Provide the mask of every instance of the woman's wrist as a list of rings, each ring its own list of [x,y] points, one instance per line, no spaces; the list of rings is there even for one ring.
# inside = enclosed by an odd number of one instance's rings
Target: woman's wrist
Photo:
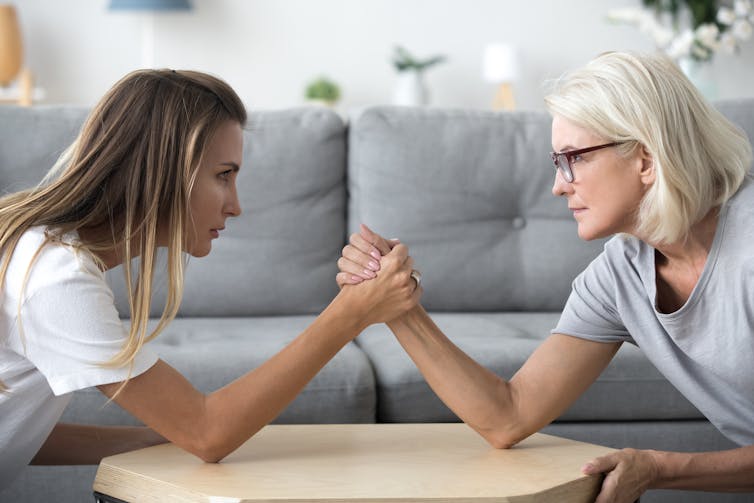
[[[690,460],[690,453],[685,453],[649,450],[647,452],[654,465],[653,473],[653,477],[650,483],[650,487],[659,489],[672,487],[674,483],[683,479],[684,470]]]
[[[405,327],[415,326],[422,316],[423,314],[423,308],[420,303],[415,306],[396,318],[386,323],[391,330],[394,330]]]
[[[328,312],[333,316],[341,319],[342,326],[348,327],[358,334],[372,324],[368,319],[371,310],[371,306],[364,302],[363,296],[356,290],[357,286],[353,285],[345,285],[322,314]]]

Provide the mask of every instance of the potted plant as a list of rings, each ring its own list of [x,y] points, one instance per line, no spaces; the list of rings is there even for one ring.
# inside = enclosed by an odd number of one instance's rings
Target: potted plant
[[[438,55],[423,59],[419,59],[415,57],[404,48],[400,46],[396,46],[393,53],[392,62],[394,67],[399,73],[394,95],[394,104],[412,106],[425,105],[429,102],[428,92],[423,80],[423,73],[426,69],[436,65],[446,60],[445,55]]]
[[[333,81],[326,77],[322,76],[309,83],[306,88],[305,95],[307,101],[314,104],[318,103],[328,106],[333,106],[340,99],[340,87]]]

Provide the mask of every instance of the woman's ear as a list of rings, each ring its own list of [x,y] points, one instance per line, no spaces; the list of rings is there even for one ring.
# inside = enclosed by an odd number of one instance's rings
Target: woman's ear
[[[656,179],[656,173],[653,156],[651,154],[644,145],[642,145],[639,154],[639,160],[641,163],[639,175],[642,183],[647,188],[653,185]]]

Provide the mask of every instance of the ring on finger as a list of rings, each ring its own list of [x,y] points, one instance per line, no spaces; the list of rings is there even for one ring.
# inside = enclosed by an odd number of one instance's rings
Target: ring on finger
[[[421,284],[422,276],[420,272],[417,270],[412,270],[410,276],[415,280],[417,289]]]

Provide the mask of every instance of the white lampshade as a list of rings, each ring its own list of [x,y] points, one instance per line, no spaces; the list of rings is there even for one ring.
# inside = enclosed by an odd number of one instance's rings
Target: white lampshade
[[[505,44],[490,44],[485,48],[483,66],[483,76],[486,81],[498,83],[515,81],[518,77],[519,69],[517,52],[513,46]]]

